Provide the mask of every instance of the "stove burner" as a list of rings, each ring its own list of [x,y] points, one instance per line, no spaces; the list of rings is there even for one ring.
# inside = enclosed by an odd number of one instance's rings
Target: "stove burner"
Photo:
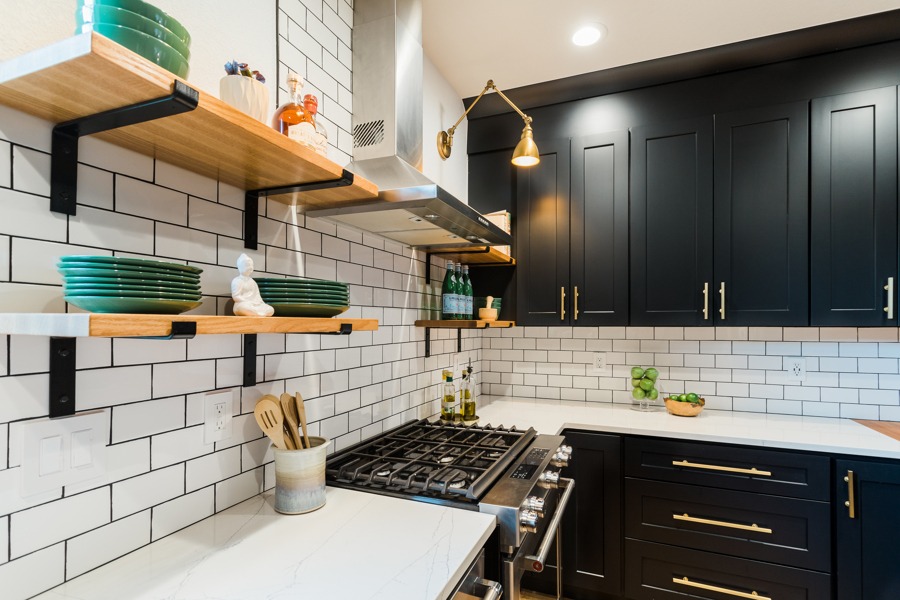
[[[454,458],[453,456],[444,456],[439,459],[439,462],[443,464],[448,464],[452,462],[453,462]]]
[[[494,452],[489,452],[484,456],[489,459],[497,459],[501,457],[503,455],[502,452],[492,451]]]
[[[376,471],[375,470],[375,475],[379,477],[385,477],[391,474],[391,469],[387,468],[383,468]]]
[[[461,489],[465,487],[466,485],[466,480],[464,479],[463,479],[451,482],[448,486],[451,489]]]

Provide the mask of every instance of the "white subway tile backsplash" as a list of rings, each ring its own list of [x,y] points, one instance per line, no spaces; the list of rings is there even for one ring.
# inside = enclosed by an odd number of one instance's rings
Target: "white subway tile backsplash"
[[[153,436],[151,446],[151,469],[157,469],[214,452],[214,443],[204,444],[204,428],[201,424],[193,427],[184,428]]]
[[[859,342],[897,342],[899,329],[896,327],[876,327],[872,328],[859,328],[857,331],[857,337]]]
[[[819,339],[819,332],[818,328],[810,327],[787,327],[783,329],[783,340],[786,341],[817,342]]]
[[[9,516],[0,517],[0,565],[2,565],[9,560],[9,542],[8,538],[9,526]],[[3,570],[0,570],[0,574],[2,574]]]
[[[767,408],[767,400],[763,398],[752,398],[740,397],[732,399],[732,409],[736,411],[753,412],[765,413]]]
[[[878,373],[893,374],[898,373],[898,359],[894,358],[858,358],[858,371],[861,373]]]
[[[146,510],[103,526],[68,540],[65,565],[67,578],[75,577],[113,560],[147,544],[150,542],[150,511]]]
[[[153,177],[155,162],[151,156],[144,155],[104,141],[92,136],[87,136],[79,138],[79,161],[98,168],[150,182]]]
[[[114,520],[147,509],[184,494],[184,476],[185,470],[183,464],[178,464],[173,466],[157,470],[112,485],[112,511]]]
[[[110,491],[107,486],[96,490],[79,494],[15,513],[10,518],[10,558],[15,559],[105,524],[110,521]],[[78,519],[73,519],[71,515],[79,515]]]
[[[809,416],[832,417],[840,417],[840,404],[836,404],[820,402],[803,402],[802,407],[803,415]]]
[[[900,405],[900,393],[896,390],[863,389],[859,391],[859,404],[874,404],[895,406]]]
[[[71,243],[142,254],[152,255],[154,246],[153,240],[154,226],[152,221],[145,219],[89,207],[79,207],[77,215],[70,217],[69,239]]]
[[[185,340],[147,340],[132,338],[117,338],[112,340],[113,348],[113,363],[118,366],[179,361],[184,361],[187,357]]]
[[[175,363],[157,364],[153,365],[153,397],[161,397],[192,393],[216,389],[215,376],[216,361],[206,360]]]
[[[167,431],[171,431],[185,426],[185,400],[182,395],[170,398],[134,403],[114,407],[112,411],[112,443],[116,443],[144,437]]]
[[[188,214],[188,199],[187,194],[148,183],[140,180],[118,175],[115,182],[115,205],[117,211],[158,221],[163,221],[183,226],[187,226]]]
[[[768,399],[767,402],[767,412],[771,413],[782,414],[802,415],[804,403],[799,401]]]
[[[66,242],[67,216],[49,211],[50,202],[48,198],[28,194],[0,187],[0,233],[17,236]]]
[[[0,566],[0,578],[3,582],[3,593],[10,598],[29,598],[64,582],[66,546],[63,542],[46,548]]]
[[[151,397],[151,367],[147,365],[96,369],[91,369],[78,372],[76,379],[76,392],[79,410],[86,410],[105,407],[146,400]]]
[[[749,395],[753,397],[757,397],[771,399],[783,399],[784,393],[784,388],[781,386],[775,385],[749,384]]]
[[[262,492],[263,486],[263,471],[261,467],[247,472],[223,481],[216,484],[216,513]]]
[[[878,343],[839,343],[839,356],[844,357],[867,357],[871,358],[878,357]]]
[[[13,146],[12,152],[13,158],[12,168],[13,184],[16,190],[33,194],[49,197],[50,193],[50,157],[48,153],[18,146]]]
[[[157,161],[155,167],[155,182],[158,186],[162,186],[208,200],[217,200],[218,186],[216,181],[162,161]]]
[[[852,328],[827,327],[819,329],[819,337],[820,341],[845,342],[853,342],[857,341],[857,328]]]
[[[151,539],[155,541],[214,514],[215,510],[215,496],[214,487],[210,486],[181,496],[152,508],[152,524]]]
[[[699,368],[706,367],[715,367],[715,356],[710,354],[684,354],[684,366],[687,367]]]
[[[877,420],[879,417],[879,406],[875,405],[864,405],[842,404],[840,406],[840,417],[850,419],[864,419]]]
[[[156,223],[156,255],[161,257],[188,260],[194,262],[215,264],[217,261],[216,236],[210,233],[176,226],[165,223]],[[211,293],[214,291],[204,288],[205,293]],[[267,269],[271,267],[267,262]],[[236,274],[236,270],[232,276]]]

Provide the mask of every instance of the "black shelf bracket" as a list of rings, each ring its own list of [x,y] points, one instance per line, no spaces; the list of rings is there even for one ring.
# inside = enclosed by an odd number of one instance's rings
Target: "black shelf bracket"
[[[350,186],[354,181],[354,174],[344,169],[340,178],[323,181],[248,190],[245,193],[244,236],[244,247],[248,249],[258,249],[258,213],[260,196],[278,195],[292,193],[298,193]]]
[[[50,337],[49,364],[50,369],[49,392],[49,418],[55,418],[69,416],[75,414],[76,372],[76,338],[60,337]]]
[[[251,387],[256,385],[257,381],[257,334],[243,334],[243,387]]]
[[[352,323],[341,323],[339,331],[334,332],[330,332],[331,335],[348,335],[353,333]]]
[[[80,137],[170,116],[194,110],[199,104],[199,92],[176,79],[171,94],[163,97],[82,117],[57,124],[52,130],[51,153],[51,211],[69,215],[76,215],[77,189],[78,142]]]
[[[425,359],[431,356],[431,327],[425,327]],[[462,329],[457,329],[457,353],[462,352]]]

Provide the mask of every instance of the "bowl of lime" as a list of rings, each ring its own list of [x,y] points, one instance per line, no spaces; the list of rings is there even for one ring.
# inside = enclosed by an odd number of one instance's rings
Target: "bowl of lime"
[[[667,411],[672,415],[689,417],[696,416],[702,412],[706,400],[695,393],[687,393],[685,394],[673,394],[664,399]]]

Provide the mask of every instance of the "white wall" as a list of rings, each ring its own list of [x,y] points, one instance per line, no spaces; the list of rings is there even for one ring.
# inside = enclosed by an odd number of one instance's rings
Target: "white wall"
[[[466,111],[463,102],[429,58],[424,56],[423,93],[424,97],[423,116],[423,134],[424,138],[423,155],[423,173],[463,202],[468,202],[468,193],[467,120],[462,121],[455,132],[451,157],[445,161],[440,158],[436,148],[436,137],[439,131],[446,130]]]

